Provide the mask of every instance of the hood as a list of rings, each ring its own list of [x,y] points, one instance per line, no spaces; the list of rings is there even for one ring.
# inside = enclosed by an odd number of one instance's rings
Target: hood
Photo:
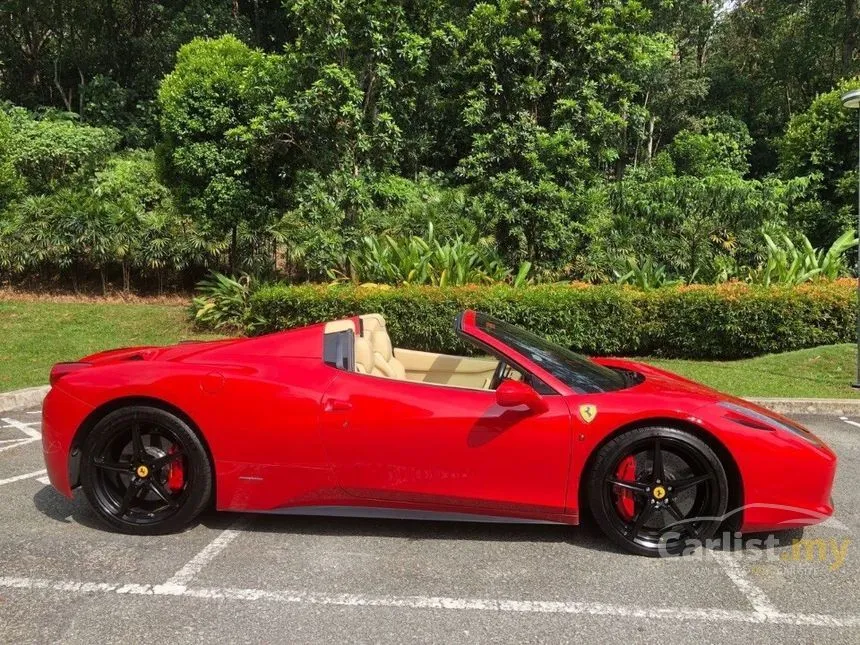
[[[699,407],[719,401],[733,398],[705,385],[665,370],[639,362],[624,359],[608,358],[595,358],[595,362],[610,368],[626,370],[640,374],[644,380],[623,391],[639,395],[650,394],[687,401],[688,405],[683,407]]]

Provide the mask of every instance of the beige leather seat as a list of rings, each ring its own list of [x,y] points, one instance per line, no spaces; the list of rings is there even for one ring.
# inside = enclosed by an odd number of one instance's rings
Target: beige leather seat
[[[373,350],[374,363],[374,367],[380,371],[386,377],[405,380],[406,376],[405,368],[401,362],[393,356],[393,350],[390,339],[387,333],[384,329],[379,329],[373,332],[371,342],[371,346]]]
[[[406,372],[402,363],[394,356],[391,341],[387,332],[384,318],[379,314],[367,314],[361,316],[362,326],[362,336],[356,340],[356,364],[359,365],[358,353],[365,351],[363,343],[368,343],[372,353],[372,370],[366,373],[402,380],[406,380]],[[363,344],[360,351],[359,344]]]
[[[366,339],[361,337],[356,337],[354,342],[355,362],[356,372],[366,374],[374,374],[374,366],[373,353],[370,342]]]

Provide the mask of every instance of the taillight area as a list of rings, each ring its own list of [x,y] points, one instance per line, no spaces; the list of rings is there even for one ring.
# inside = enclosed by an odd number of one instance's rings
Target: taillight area
[[[54,386],[59,379],[66,375],[86,368],[91,367],[91,363],[81,362],[65,362],[55,364],[51,369],[49,381],[51,386]]]

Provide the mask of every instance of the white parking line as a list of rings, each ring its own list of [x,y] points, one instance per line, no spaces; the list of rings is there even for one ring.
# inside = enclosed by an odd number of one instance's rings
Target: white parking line
[[[9,418],[3,418],[1,419],[9,427],[17,429],[32,439],[37,440],[41,439],[41,433],[33,428],[34,425],[41,425],[37,422],[25,423]]]
[[[37,442],[41,440],[41,433],[30,426],[39,425],[39,422],[25,423],[9,418],[0,418],[6,425],[2,428],[13,428],[25,434],[27,438],[15,439],[9,439],[1,441],[0,452],[2,452],[32,443]]]
[[[737,588],[750,604],[755,612],[764,616],[769,616],[779,614],[779,610],[773,605],[765,593],[747,577],[740,563],[729,552],[715,551],[711,552],[715,560]]]
[[[308,592],[293,590],[276,591],[233,588],[167,588],[163,585],[99,583],[27,578],[0,577],[0,588],[31,590],[46,590],[73,594],[114,593],[125,595],[173,596],[208,600],[253,601],[356,607],[380,607],[425,610],[461,611],[609,616],[632,619],[654,620],[664,618],[688,622],[713,622],[773,624],[835,628],[860,628],[860,616],[836,616],[824,614],[787,613],[777,612],[771,613],[713,608],[677,608],[643,607],[590,602],[546,601],[426,596],[376,596],[365,594]]]
[[[184,592],[188,583],[210,562],[234,540],[240,535],[242,530],[247,527],[250,521],[249,517],[241,517],[217,537],[173,575],[169,580],[159,587],[162,593],[173,595],[179,595]]]
[[[35,442],[39,440],[31,439],[21,439],[16,441],[13,443],[0,447],[0,452],[12,449]]]
[[[42,476],[47,474],[47,471],[43,469],[38,471],[20,475],[5,479],[0,479],[0,486],[12,483],[23,480],[30,479]]]
[[[846,423],[854,426],[860,428],[860,423],[854,421],[849,419],[843,416],[839,418]]]

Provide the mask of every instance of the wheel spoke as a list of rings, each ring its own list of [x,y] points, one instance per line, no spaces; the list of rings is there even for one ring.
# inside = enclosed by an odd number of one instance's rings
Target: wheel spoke
[[[123,462],[113,463],[98,459],[93,460],[93,465],[97,468],[114,472],[125,473],[130,473],[133,469],[133,465],[129,462]]]
[[[120,516],[124,516],[130,509],[131,504],[137,499],[142,487],[142,482],[136,479],[131,481],[126,491],[120,506],[119,511]]]
[[[136,461],[140,462],[145,454],[145,450],[143,444],[139,424],[135,423],[132,428],[132,436],[133,458]]]
[[[179,451],[175,451],[177,452],[170,453],[152,461],[151,465],[151,469],[155,471],[159,470],[165,466],[181,458],[183,454]]]
[[[714,476],[710,473],[702,475],[688,478],[671,482],[672,487],[675,494],[708,481],[713,480]]]
[[[674,500],[671,500],[668,505],[667,508],[671,516],[678,522],[683,522],[685,518],[678,507]]]
[[[634,521],[631,531],[633,539],[637,535],[646,522],[653,514],[654,506],[647,502],[640,511]]]
[[[177,503],[171,496],[167,490],[163,487],[161,483],[153,479],[149,479],[149,488],[164,502],[171,507],[176,507]]]
[[[660,438],[655,436],[654,445],[652,472],[652,476],[655,481],[657,480],[664,481],[665,477],[663,459],[663,455],[660,443]]]
[[[643,483],[632,481],[626,481],[613,478],[607,478],[607,484],[630,490],[637,493],[645,494],[647,486]]]

